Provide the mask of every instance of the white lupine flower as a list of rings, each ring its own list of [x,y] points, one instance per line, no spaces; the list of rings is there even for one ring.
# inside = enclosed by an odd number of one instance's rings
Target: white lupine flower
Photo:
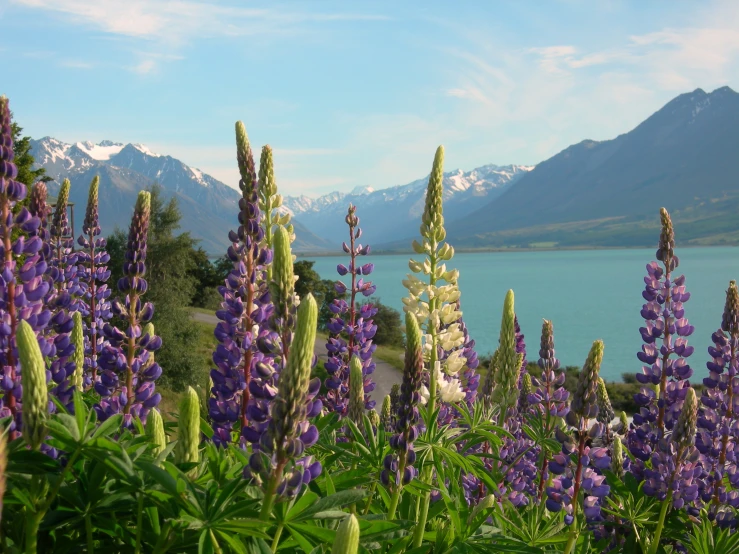
[[[423,254],[427,253],[429,249],[427,244],[425,240],[423,245],[418,242],[417,240],[413,240],[412,245],[413,250],[418,254]]]
[[[419,262],[415,260],[411,259],[410,259],[408,263],[410,270],[414,273],[420,273],[423,269],[424,265]]]
[[[446,372],[450,375],[456,375],[464,366],[467,360],[462,354],[462,350],[456,350],[449,355],[446,361]]]
[[[420,392],[421,398],[420,400],[422,405],[426,405],[430,396],[430,392],[426,386],[422,384]]]
[[[466,396],[462,390],[460,380],[455,378],[453,378],[448,381],[440,380],[440,395],[442,400],[449,403],[454,402],[458,402],[464,400]]]
[[[423,273],[427,275],[431,273],[431,267],[430,262],[427,257],[427,259],[424,260],[423,267]]]

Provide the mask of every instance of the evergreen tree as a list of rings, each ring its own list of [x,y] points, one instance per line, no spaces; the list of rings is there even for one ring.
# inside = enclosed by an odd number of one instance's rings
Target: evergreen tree
[[[31,137],[22,135],[23,130],[17,123],[12,122],[12,134],[14,142],[14,162],[18,168],[18,175],[16,180],[30,186],[37,182],[42,181],[46,182],[54,180],[51,177],[46,175],[45,169],[41,167],[37,169],[33,168],[35,161],[31,151]]]

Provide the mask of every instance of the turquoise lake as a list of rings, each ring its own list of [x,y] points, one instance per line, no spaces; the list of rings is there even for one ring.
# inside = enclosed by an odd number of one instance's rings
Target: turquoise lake
[[[563,251],[458,254],[446,265],[460,270],[461,299],[465,322],[480,354],[490,353],[497,345],[503,300],[507,289],[514,289],[516,312],[526,341],[529,360],[537,360],[542,318],[550,319],[554,323],[556,354],[563,365],[582,365],[593,340],[602,339],[605,343],[605,353],[601,374],[606,380],[620,380],[622,372],[640,372],[641,364],[636,357],[642,343],[638,329],[644,324],[640,314],[646,264],[654,259],[656,249],[621,250]],[[697,349],[689,361],[698,377],[703,378],[711,334],[720,326],[726,290],[731,279],[739,279],[739,249],[731,247],[676,248],[680,261],[676,274],[684,274],[691,298],[685,305],[685,314],[696,330],[688,341]],[[370,278],[377,286],[376,296],[384,303],[402,311],[401,299],[407,292],[401,281],[409,271],[407,263],[410,255],[370,256],[362,258],[362,263],[373,262],[376,268]],[[315,270],[325,279],[337,279],[336,264],[347,263],[347,257],[315,257]]]

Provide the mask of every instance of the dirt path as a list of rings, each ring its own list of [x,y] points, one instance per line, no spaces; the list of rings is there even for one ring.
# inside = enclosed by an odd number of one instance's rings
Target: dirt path
[[[375,383],[375,390],[371,393],[371,397],[376,403],[376,409],[379,411],[385,396],[390,393],[393,384],[400,384],[402,379],[402,373],[383,360],[375,360],[376,366],[373,376]],[[215,315],[193,312],[192,317],[197,321],[213,325],[214,327],[219,322]],[[327,359],[327,350],[323,339],[316,339],[315,352],[320,359],[324,361]]]

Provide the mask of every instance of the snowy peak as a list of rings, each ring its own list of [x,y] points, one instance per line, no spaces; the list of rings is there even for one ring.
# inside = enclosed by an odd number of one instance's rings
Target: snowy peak
[[[122,143],[115,143],[109,140],[105,140],[97,144],[95,144],[90,141],[74,143],[74,146],[86,154],[92,159],[100,161],[105,161],[109,159],[120,152],[124,146]]]
[[[334,239],[345,232],[344,216],[350,203],[357,207],[363,229],[368,239],[380,243],[398,239],[417,232],[417,221],[424,208],[425,196],[429,175],[408,184],[379,189],[368,186],[358,186],[349,193],[334,192],[317,198],[302,196],[284,198],[283,211],[299,217],[302,223],[314,233],[327,239]],[[460,169],[445,173],[443,180],[445,218],[461,217],[499,196],[522,176],[532,170],[532,166],[507,165],[500,166],[490,164],[466,172]]]

